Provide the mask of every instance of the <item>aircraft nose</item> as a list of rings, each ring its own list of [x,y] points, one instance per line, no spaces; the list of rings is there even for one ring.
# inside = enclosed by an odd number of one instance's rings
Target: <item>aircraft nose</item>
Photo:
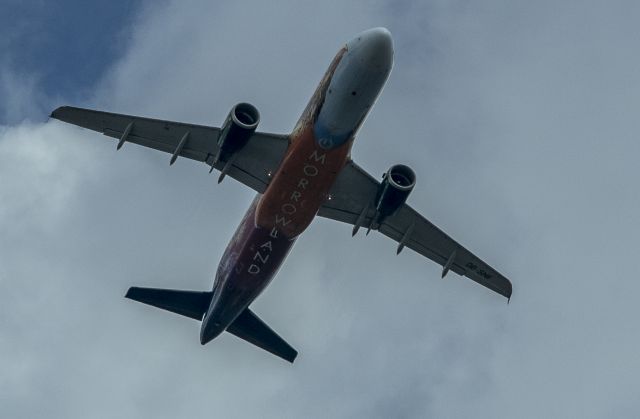
[[[385,27],[377,27],[365,31],[361,33],[355,38],[347,44],[348,49],[356,50],[358,51],[362,61],[366,61],[370,65],[374,65],[383,68],[390,68],[393,61],[393,43],[391,34]]]
[[[372,45],[372,48],[380,52],[393,52],[393,43],[392,39],[391,34],[386,28],[382,27],[376,27],[378,28],[373,28],[366,31],[362,34],[366,39],[366,41]]]

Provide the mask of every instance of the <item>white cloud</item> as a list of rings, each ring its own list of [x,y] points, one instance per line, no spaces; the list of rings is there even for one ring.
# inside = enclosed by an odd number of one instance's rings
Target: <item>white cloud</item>
[[[34,114],[34,110],[40,110],[41,102],[43,98],[39,91],[39,77],[35,74],[21,74],[12,69],[8,62],[0,63],[0,96],[2,99],[0,110],[0,120],[15,124],[21,122]]]
[[[78,131],[58,124],[45,124],[23,123],[17,126],[3,128],[0,132],[0,178],[4,179],[0,193],[0,202],[5,203],[0,209],[0,219],[13,222],[5,224],[12,229],[17,229],[20,223],[45,230],[58,222],[60,218],[65,216],[64,212],[75,191],[75,187],[81,180],[81,171],[85,171],[92,159],[78,151],[81,142]]]

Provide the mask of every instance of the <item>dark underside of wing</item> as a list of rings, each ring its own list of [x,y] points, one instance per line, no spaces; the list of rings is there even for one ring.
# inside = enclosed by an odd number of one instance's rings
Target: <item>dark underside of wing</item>
[[[404,203],[397,211],[383,221],[377,228],[382,233],[399,243],[398,252],[405,246],[443,266],[443,277],[449,270],[464,276],[510,299],[512,293],[512,286],[510,281],[497,271],[458,243],[408,205]],[[375,216],[375,201],[381,184],[353,162],[349,162],[343,170],[331,191],[331,200],[326,202],[321,208],[318,215],[353,225],[357,224],[364,210],[364,217],[361,221],[363,225],[372,224]]]
[[[98,132],[118,140],[118,148],[127,143],[133,143],[171,154],[169,161],[173,162],[178,157],[184,157],[211,165],[221,171],[225,165],[226,161],[213,161],[219,150],[217,142],[220,132],[220,128],[120,114],[66,106],[53,110],[50,117]],[[270,181],[270,174],[277,169],[288,147],[288,136],[255,132],[244,147],[237,151],[230,168],[226,174],[260,193],[265,190]]]

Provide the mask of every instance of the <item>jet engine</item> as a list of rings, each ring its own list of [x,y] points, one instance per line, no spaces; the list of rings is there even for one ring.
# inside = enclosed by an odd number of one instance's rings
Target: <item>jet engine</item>
[[[227,117],[222,127],[217,143],[220,148],[219,158],[226,160],[234,153],[244,147],[257,128],[260,118],[258,110],[252,105],[248,103],[239,103],[232,108]]]
[[[380,223],[387,217],[391,215],[404,204],[416,183],[416,176],[412,169],[405,165],[393,165],[383,176],[383,179],[379,189],[376,204],[377,222]]]

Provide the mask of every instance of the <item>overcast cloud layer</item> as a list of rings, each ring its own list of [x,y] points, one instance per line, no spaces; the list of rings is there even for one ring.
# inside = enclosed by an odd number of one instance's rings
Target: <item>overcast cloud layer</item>
[[[0,418],[340,417],[633,418],[640,416],[638,327],[640,286],[634,264],[638,253],[640,92],[639,5],[629,1],[506,2],[339,2],[222,3],[193,0],[141,4],[111,29],[123,47],[108,60],[85,54],[100,64],[93,78],[85,73],[77,91],[61,91],[34,72],[0,60],[0,92],[5,125],[0,127]],[[357,138],[352,157],[376,176],[397,162],[411,165],[419,177],[410,204],[513,281],[512,303],[453,273],[440,281],[440,267],[407,250],[395,257],[395,244],[377,233],[350,238],[350,227],[318,218],[297,243],[279,275],[252,308],[301,353],[293,366],[227,334],[203,347],[198,343],[198,323],[121,298],[130,285],[209,290],[219,259],[254,193],[231,179],[218,186],[204,165],[182,159],[169,169],[167,155],[128,144],[117,154],[113,140],[55,121],[44,122],[43,104],[66,104],[219,126],[232,104],[247,100],[260,108],[262,131],[289,132],[338,48],[357,33],[372,26],[387,26],[395,38],[395,65],[388,84]]]

